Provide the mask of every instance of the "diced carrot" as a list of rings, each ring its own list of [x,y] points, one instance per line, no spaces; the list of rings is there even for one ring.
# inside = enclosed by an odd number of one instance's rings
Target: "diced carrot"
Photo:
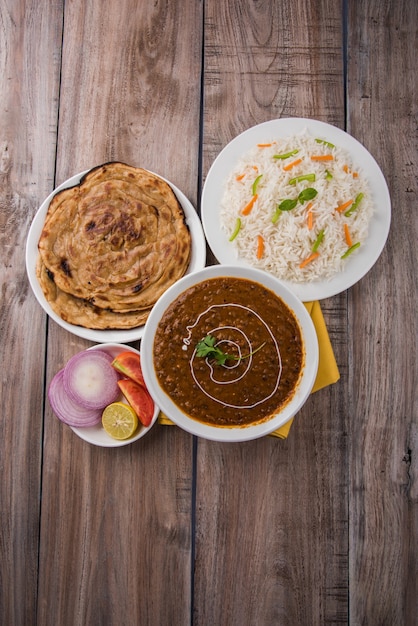
[[[312,209],[312,203],[309,203],[307,207],[307,226],[309,230],[312,230],[313,226],[313,213],[311,209]]]
[[[245,207],[241,210],[242,215],[248,215],[251,211],[255,203],[258,198],[258,194],[254,194],[251,199]]]
[[[236,180],[239,181],[240,181],[244,178],[246,174],[244,173],[242,174],[241,174],[237,176],[236,175]]]
[[[297,159],[283,167],[284,172],[285,171],[288,171],[294,167],[302,162],[302,159]]]
[[[341,212],[348,208],[353,202],[352,198],[351,200],[348,201],[336,207],[335,211]]]
[[[344,165],[343,167],[343,171],[348,174],[352,174],[353,179],[354,178],[358,178],[358,173],[356,172],[352,172],[348,166],[349,165]]]
[[[319,252],[315,252],[311,254],[310,254],[305,260],[300,263],[299,267],[302,268],[303,268],[314,260],[319,257]]]
[[[256,253],[257,259],[261,259],[264,253],[264,238],[261,236],[263,235],[257,235],[257,251]]]
[[[272,143],[260,143],[256,145],[260,148],[263,148],[272,146]]]
[[[258,166],[254,165],[252,166],[255,171],[258,171]]]
[[[311,160],[316,161],[329,161],[334,159],[334,157],[332,154],[328,154],[326,155],[315,155],[311,156]]]
[[[344,227],[345,239],[348,247],[351,247],[352,245],[352,240],[349,229],[347,224],[345,222]]]

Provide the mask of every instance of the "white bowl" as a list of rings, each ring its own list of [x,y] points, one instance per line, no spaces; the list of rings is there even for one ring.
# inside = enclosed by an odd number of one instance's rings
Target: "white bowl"
[[[83,440],[91,444],[103,447],[121,447],[132,443],[140,439],[146,435],[152,427],[156,421],[160,410],[156,402],[153,417],[150,426],[146,427],[140,424],[132,437],[124,440],[116,440],[109,436],[104,429],[101,424],[91,427],[81,428],[71,427],[72,430]],[[124,351],[130,351],[140,355],[139,351],[125,344],[111,343],[105,343],[90,347],[89,350],[102,350],[114,357]],[[124,401],[122,394],[119,400]]]
[[[316,377],[318,365],[318,345],[316,332],[310,316],[303,304],[294,293],[276,278],[264,271],[253,268],[233,266],[215,265],[185,276],[167,290],[155,305],[146,323],[141,344],[142,366],[145,382],[154,400],[165,414],[169,418],[178,426],[191,434],[210,440],[229,442],[237,442],[255,439],[266,435],[281,427],[297,413],[306,401],[312,389]],[[162,389],[158,381],[154,367],[153,348],[156,330],[164,313],[171,302],[187,289],[207,279],[222,276],[227,276],[248,279],[261,284],[279,296],[294,313],[299,323],[305,350],[305,362],[296,391],[292,399],[271,418],[263,422],[247,426],[219,427],[200,422],[190,417],[180,409]]]

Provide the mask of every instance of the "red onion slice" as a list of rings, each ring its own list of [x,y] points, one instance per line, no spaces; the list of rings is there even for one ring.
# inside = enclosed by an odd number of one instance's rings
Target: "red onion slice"
[[[63,371],[63,382],[66,393],[74,402],[86,408],[93,409],[101,409],[113,402],[119,397],[119,389],[117,383],[119,378],[118,374],[111,365],[111,357],[103,351],[97,350],[86,350],[77,354],[70,358]]]
[[[87,427],[96,425],[101,422],[102,409],[88,409],[76,403],[69,397],[64,388],[63,379],[64,370],[60,370],[51,381],[48,390],[48,398],[51,406],[56,416],[63,422],[74,427]]]

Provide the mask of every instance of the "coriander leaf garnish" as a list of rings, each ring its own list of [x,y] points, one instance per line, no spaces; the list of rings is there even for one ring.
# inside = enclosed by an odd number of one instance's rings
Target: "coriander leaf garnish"
[[[297,197],[297,198],[286,199],[276,206],[281,211],[292,211],[297,205],[299,201],[303,205],[305,201],[308,201],[316,197],[317,193],[317,190],[311,187],[308,187],[301,191]]]
[[[209,358],[214,359],[220,365],[224,365],[228,357],[229,356],[220,349],[215,346],[215,338],[208,334],[205,338],[198,342],[196,346],[196,354],[198,357]]]
[[[316,197],[317,193],[318,193],[317,190],[311,187],[309,187],[300,192],[300,193],[298,197],[299,202],[302,204],[306,201],[310,200]]]
[[[255,350],[245,355],[241,356],[230,355],[224,352],[218,347],[215,344],[215,337],[208,335],[196,344],[196,356],[215,360],[218,365],[225,365],[227,360],[242,360],[253,355],[263,347],[266,342],[264,342]]]
[[[279,210],[282,211],[288,211],[292,210],[296,207],[297,203],[297,199],[284,199],[278,206]]]

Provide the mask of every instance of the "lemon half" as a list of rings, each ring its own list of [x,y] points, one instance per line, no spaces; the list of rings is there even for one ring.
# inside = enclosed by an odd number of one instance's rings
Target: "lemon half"
[[[128,405],[122,402],[114,402],[105,408],[102,415],[102,425],[107,434],[113,438],[119,440],[123,440],[132,436],[135,432],[138,426],[138,419],[134,410]]]

